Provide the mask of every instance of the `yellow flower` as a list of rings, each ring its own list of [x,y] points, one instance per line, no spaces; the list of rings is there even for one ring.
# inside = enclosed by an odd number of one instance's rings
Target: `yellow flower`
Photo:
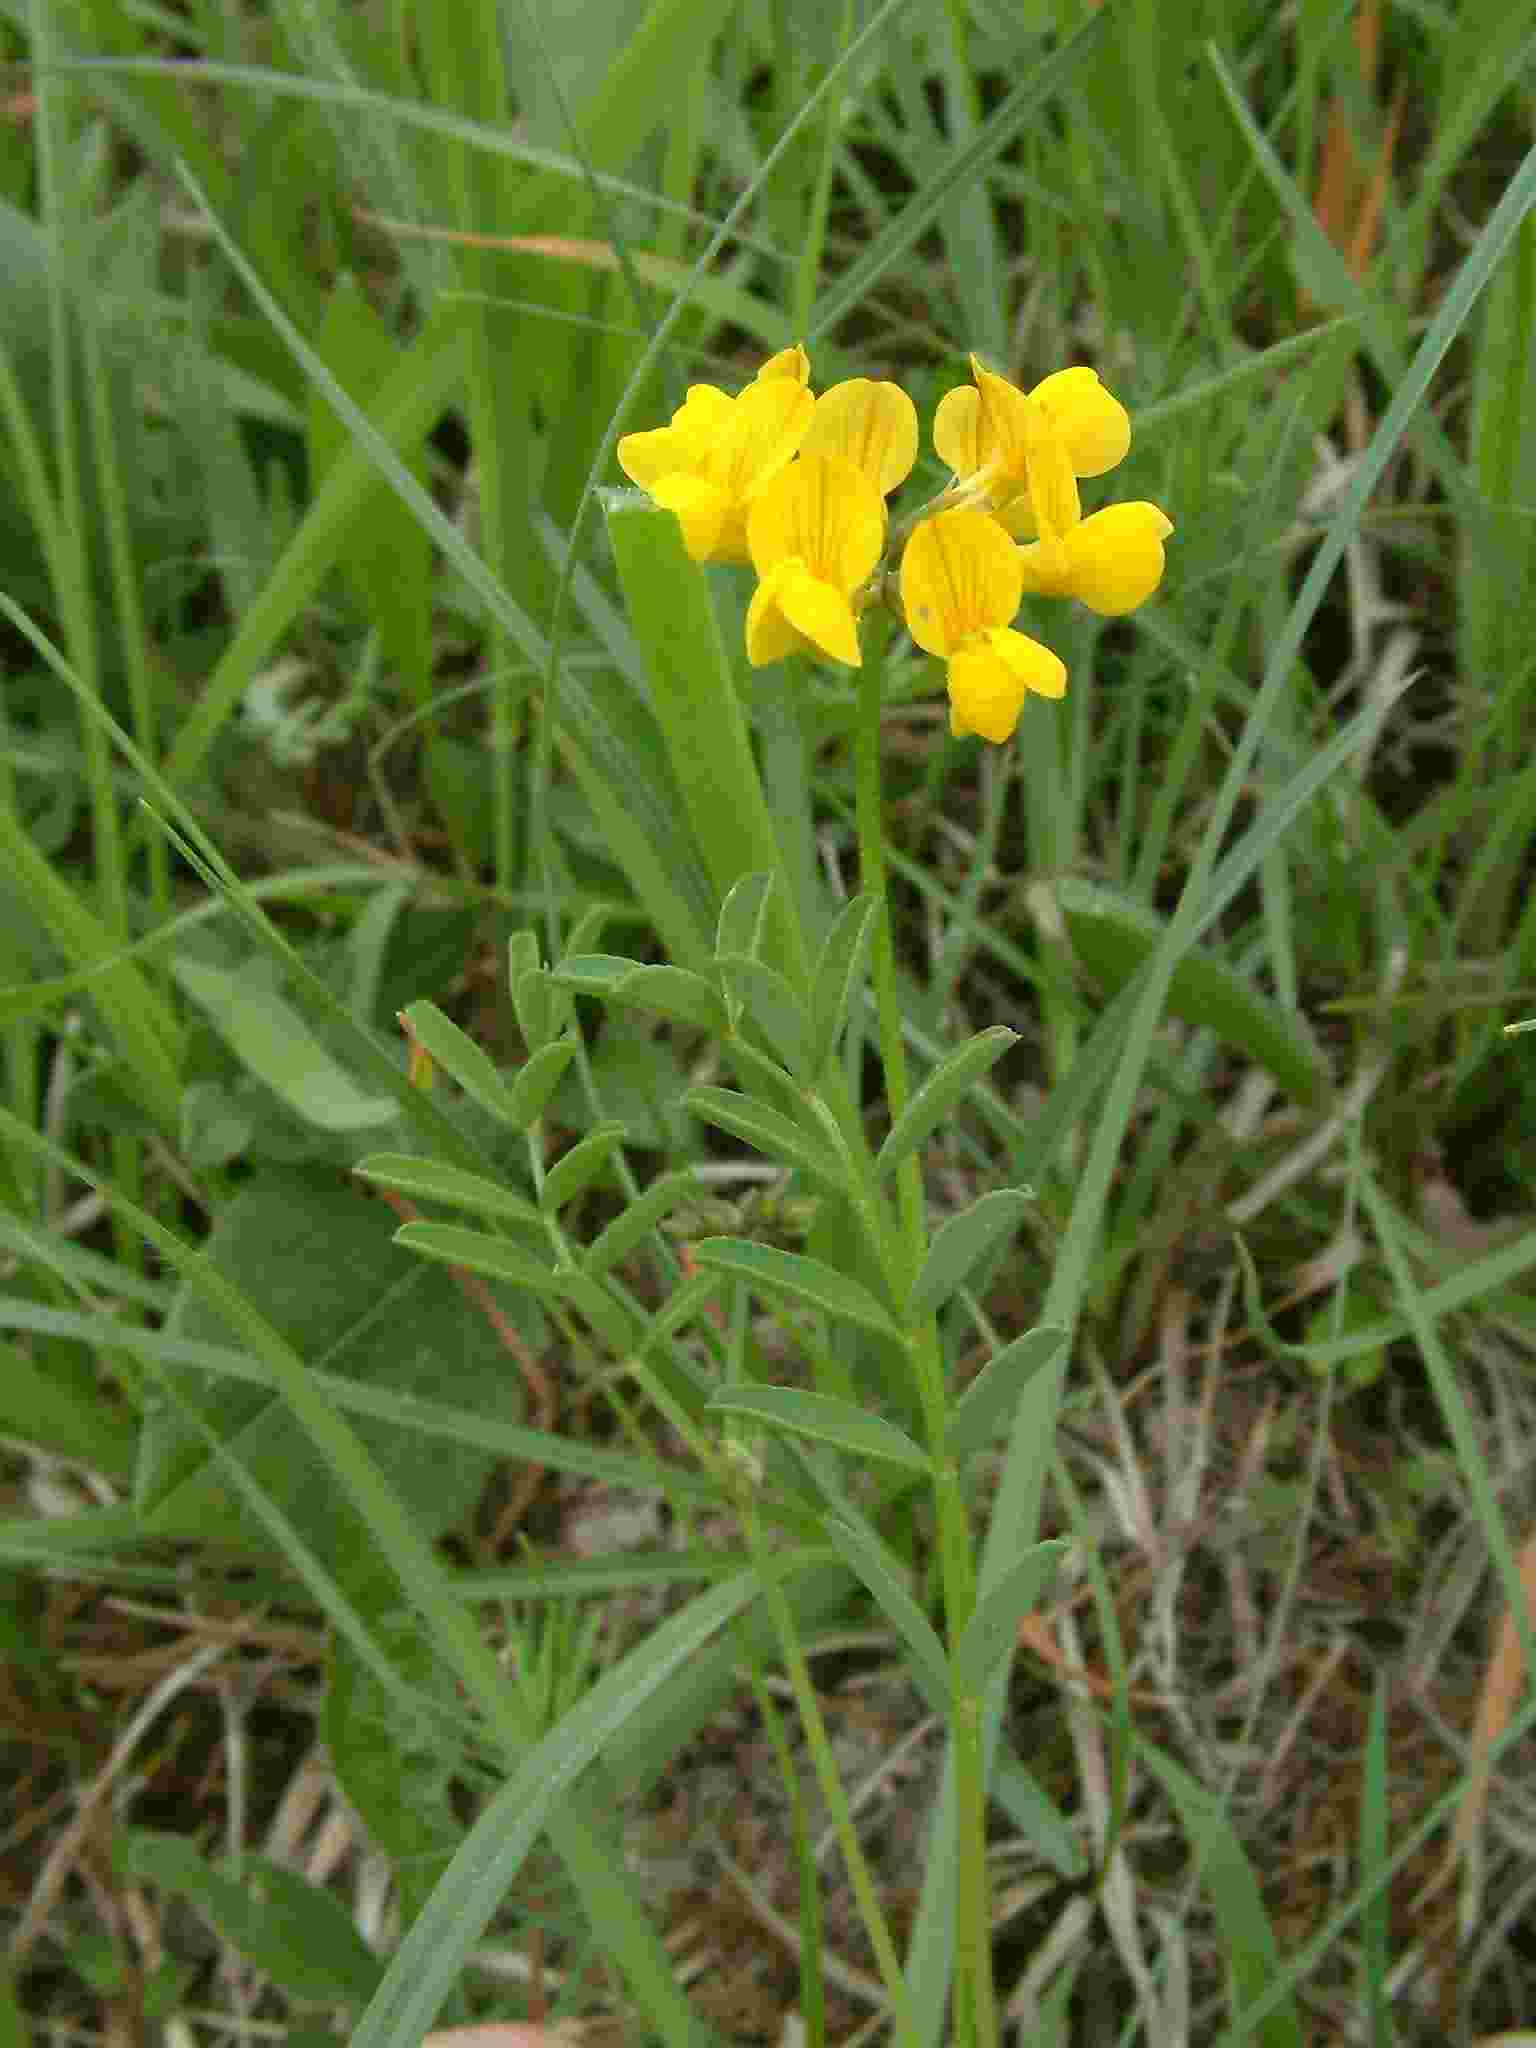
[[[1114,504],[1061,529],[1052,529],[1044,515],[1040,520],[1041,539],[1018,549],[1025,590],[1034,595],[1075,597],[1101,615],[1118,616],[1136,609],[1151,596],[1162,579],[1165,563],[1164,540],[1174,529],[1161,509],[1146,500]]]
[[[836,455],[855,464],[886,497],[904,481],[915,462],[919,438],[917,412],[908,394],[893,382],[851,378],[832,387],[817,400],[811,424],[801,444],[801,458],[813,454]]]
[[[808,354],[803,344],[797,343],[790,347],[777,352],[766,360],[757,373],[757,381],[765,381],[788,376],[804,387],[809,384],[810,366]]]
[[[1066,670],[1058,657],[1043,645],[1009,628],[1021,601],[1023,578],[1019,551],[996,521],[974,508],[958,508],[920,523],[907,543],[901,568],[901,591],[909,632],[920,647],[947,660],[952,732],[958,735],[974,732],[1000,743],[1013,734],[1026,695],[1031,691],[1058,699],[1066,688]]]
[[[885,543],[885,509],[878,487],[858,468],[838,455],[816,454],[803,457],[774,478],[754,499],[746,523],[751,558],[760,579],[745,622],[748,659],[756,667],[811,646],[845,665],[858,667],[861,659],[852,597],[873,571]]]
[[[954,388],[939,402],[934,421],[935,450],[961,480],[974,478],[997,517],[1019,539],[1034,537],[1038,513],[1030,501],[1029,451],[1045,440],[1058,444],[1074,477],[1096,476],[1114,467],[1127,453],[1131,439],[1128,413],[1101,384],[1095,371],[1084,366],[1053,373],[1026,394],[971,356],[975,386]]]
[[[626,435],[618,441],[617,458],[629,478],[679,517],[687,550],[696,561],[747,561],[746,522],[749,505],[766,484],[792,460],[811,421],[816,404],[794,363],[753,383],[734,399],[711,385],[694,385],[666,428]]]

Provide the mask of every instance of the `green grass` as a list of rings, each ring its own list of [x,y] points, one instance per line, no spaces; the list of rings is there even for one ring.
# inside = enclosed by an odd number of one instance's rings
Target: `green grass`
[[[10,9],[0,199],[0,892],[0,1558],[10,2038],[125,2024],[410,2043],[452,2022],[617,2018],[636,2040],[850,2039],[1317,2043],[1465,2040],[1531,2022],[1536,1979],[1501,1905],[1523,1885],[1518,1705],[1477,1860],[1428,1900],[1501,1607],[1522,1621],[1520,1449],[1530,1426],[1536,1079],[1513,1021],[1536,1013],[1532,609],[1536,532],[1536,243],[1529,0],[1381,7],[1379,79],[1359,75],[1356,5],[1057,0],[810,10],[779,0],[497,7],[31,4]],[[1072,681],[1000,750],[948,736],[936,668],[893,630],[859,676],[806,662],[746,670],[739,572],[693,573],[662,514],[601,495],[620,434],[661,423],[699,378],[734,388],[796,338],[815,375],[903,381],[926,429],[906,512],[944,485],[926,423],[974,348],[1024,382],[1087,360],[1131,409],[1136,439],[1111,495],[1155,499],[1176,522],[1162,592],[1127,622],[1038,611]],[[1353,270],[1317,213],[1323,158],[1344,131],[1367,178],[1383,165],[1397,86],[1407,87],[1368,264]],[[295,1832],[302,1764],[323,1739],[341,1866]]]

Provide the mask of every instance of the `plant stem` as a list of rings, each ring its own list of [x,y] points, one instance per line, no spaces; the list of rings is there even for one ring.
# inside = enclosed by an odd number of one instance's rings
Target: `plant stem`
[[[957,1683],[951,1701],[959,1822],[959,1867],[956,1894],[958,1981],[956,1999],[956,2040],[978,2048],[993,2048],[998,2036],[990,1938],[991,1915],[986,1852],[986,1779],[977,1700],[962,1694]],[[882,668],[888,627],[878,615],[871,615],[861,676],[856,745],[856,803],[861,888],[878,896],[886,914],[875,923],[872,968],[888,1108],[893,1121],[903,1112],[909,1091],[886,879],[881,752]],[[934,1466],[933,1486],[948,1643],[952,1657],[975,1604],[975,1557],[969,1518],[955,1462],[946,1452],[947,1406],[946,1375],[936,1319],[930,1315],[908,1333],[907,1347]],[[897,1168],[899,1260],[906,1272],[891,1276],[898,1303],[910,1293],[927,1252],[927,1231],[920,1159],[914,1151]]]

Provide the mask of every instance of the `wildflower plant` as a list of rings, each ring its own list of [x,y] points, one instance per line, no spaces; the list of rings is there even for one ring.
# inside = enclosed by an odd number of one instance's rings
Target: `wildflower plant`
[[[911,1093],[885,896],[881,769],[882,669],[893,624],[943,664],[952,731],[1002,745],[1014,735],[1026,697],[1062,698],[1070,678],[1058,654],[1016,624],[1025,601],[1071,598],[1109,615],[1132,611],[1158,587],[1171,521],[1153,504],[1117,504],[1084,516],[1077,484],[1119,464],[1131,444],[1128,414],[1087,367],[1058,372],[1026,392],[974,361],[974,382],[941,400],[931,432],[952,479],[924,504],[890,509],[917,461],[921,427],[911,399],[893,382],[854,377],[815,395],[804,348],[783,350],[737,395],[698,383],[665,426],[622,436],[617,461],[639,491],[608,494],[608,529],[676,784],[718,903],[713,949],[657,968],[602,954],[567,956],[553,979],[619,1006],[652,1007],[710,1028],[738,1085],[693,1090],[694,1114],[788,1168],[849,1223],[802,1254],[731,1234],[700,1237],[690,1248],[696,1282],[785,1311],[813,1308],[901,1362],[886,1413],[834,1349],[811,1346],[812,1385],[771,1385],[738,1346],[688,1426],[721,1431],[713,1462],[742,1519],[900,2041],[918,2042],[925,2030],[849,1813],[791,1613],[772,1567],[773,1531],[806,1515],[902,1636],[922,1688],[949,1725],[955,1765],[955,2040],[990,2045],[1000,2034],[990,1955],[985,1712],[1022,1616],[1039,1596],[1059,1545],[1022,1545],[1010,1568],[982,1591],[966,1466],[1060,1348],[1061,1333],[1042,1327],[1003,1347],[963,1399],[952,1388],[937,1313],[1011,1244],[1031,1198],[1027,1189],[995,1189],[932,1232],[918,1162],[923,1142],[1016,1038],[999,1025],[955,1050]],[[745,657],[753,669],[799,655],[857,673],[856,786],[862,892],[832,920],[808,898],[793,823],[773,815],[750,742],[735,672],[706,586],[707,565],[748,563],[757,580],[744,616]],[[945,1620],[942,1638],[905,1590],[904,1568],[861,1503],[861,1466],[931,1492]],[[875,1149],[853,1081],[866,1031],[865,978],[871,979],[890,1130]],[[679,1385],[653,1382],[653,1393],[682,1422],[690,1401]]]

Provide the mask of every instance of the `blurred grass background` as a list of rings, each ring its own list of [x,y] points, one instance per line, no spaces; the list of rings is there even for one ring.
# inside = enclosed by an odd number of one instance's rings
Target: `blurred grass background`
[[[1517,1705],[1530,1559],[1536,1056],[1502,1027],[1535,1011],[1536,235],[1529,209],[1536,9],[1528,0],[945,0],[945,5],[503,0],[18,0],[0,10],[0,930],[4,1743],[0,1900],[12,1946],[6,2039],[327,2038],[361,2008],[494,1779],[484,1745],[310,1441],[229,1348],[243,1299],[348,1401],[400,1504],[451,1567],[457,1615],[516,1665],[524,1731],[558,1727],[605,1669],[735,1558],[717,1497],[565,1307],[519,1294],[492,1325],[450,1278],[397,1252],[344,1170],[423,1116],[467,1167],[494,1147],[491,1123],[409,1099],[397,1012],[431,999],[505,1067],[538,1043],[504,990],[508,934],[536,928],[546,953],[678,948],[698,880],[654,774],[644,684],[592,503],[617,436],[804,337],[817,377],[896,376],[928,415],[975,350],[1023,381],[1087,360],[1131,409],[1136,439],[1116,495],[1153,497],[1177,523],[1163,594],[1136,620],[1056,626],[1073,684],[997,753],[950,739],[928,664],[899,650],[888,664],[887,807],[899,961],[914,1060],[999,1020],[1024,1039],[924,1160],[939,1199],[1027,1179],[1038,1203],[976,1310],[1005,1331],[1049,1309],[1077,1338],[1048,1519],[1094,1543],[1096,1582],[1043,1615],[1016,1674],[1009,1724],[1047,1799],[999,1819],[999,1972],[1021,2040],[1441,2042],[1536,2019],[1527,1742],[1506,1747],[1472,1853],[1446,1864],[1446,1825]],[[771,1681],[736,1637],[696,1658],[603,1756],[632,1864],[598,1922],[599,1873],[535,1859],[455,1989],[452,2018],[550,2022],[615,2012],[617,1954],[644,2034],[674,2031],[664,1966],[717,2037],[779,2040],[796,2006],[793,1822],[770,1786]],[[690,1229],[804,1239],[816,1221],[770,1182],[730,1176],[679,1098],[705,1072],[687,1027],[623,1030],[584,1015],[584,1051],[544,1106],[556,1143],[613,1118],[626,1150],[584,1197],[589,1236],[670,1169],[706,1170],[651,1257],[673,1279]],[[802,1610],[896,1916],[915,1913],[923,1849],[893,1759],[932,1790],[911,1687],[841,1579]],[[793,693],[749,686],[774,811],[803,821],[807,895],[835,904],[853,868],[852,686],[808,670]],[[1493,267],[1360,512],[1291,659],[1285,638],[1305,576],[1449,292],[1485,254]],[[1181,950],[1123,1103],[1103,1025],[1201,862],[1221,851],[1243,876]],[[872,2011],[846,1906],[829,1873],[825,2037],[851,2040]],[[903,1533],[920,1589],[932,1563],[917,1525]],[[216,1311],[177,1251],[230,1290]],[[422,1437],[413,1401],[461,1418]]]

